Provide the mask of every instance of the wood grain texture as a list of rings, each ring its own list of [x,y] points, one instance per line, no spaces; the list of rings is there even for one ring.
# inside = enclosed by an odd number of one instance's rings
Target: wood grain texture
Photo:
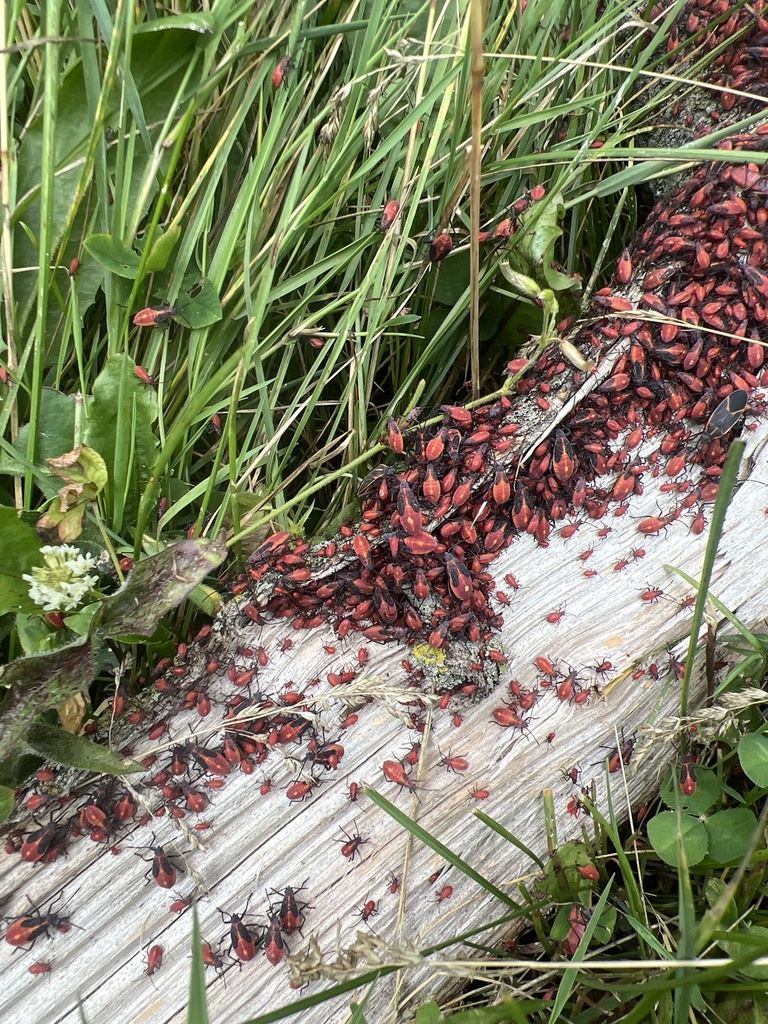
[[[262,693],[278,692],[291,679],[298,689],[319,676],[314,696],[325,736],[342,741],[345,751],[339,769],[327,772],[311,800],[291,804],[284,795],[306,750],[295,746],[295,764],[275,751],[265,766],[273,791],[261,797],[260,779],[235,773],[212,795],[210,832],[180,831],[166,817],[121,839],[119,856],[82,839],[72,844],[69,856],[42,868],[5,856],[0,863],[6,917],[23,913],[27,894],[43,908],[63,886],[74,929],[39,942],[31,955],[0,946],[6,1019],[76,1021],[79,998],[89,1021],[182,1021],[186,1003],[191,916],[168,911],[174,896],[143,877],[147,867],[129,844],[163,843],[187,869],[175,888],[185,894],[198,887],[203,936],[213,942],[227,930],[217,909],[241,913],[250,897],[249,913],[264,922],[268,891],[306,884],[307,913],[304,935],[287,939],[292,953],[303,951],[312,937],[327,963],[360,946],[357,934],[386,940],[396,962],[398,947],[410,954],[501,917],[507,908],[452,867],[430,882],[444,861],[408,835],[363,794],[350,803],[348,781],[374,787],[502,890],[514,895],[514,881],[532,875],[532,863],[473,816],[472,787],[491,791],[481,808],[542,857],[546,852],[541,792],[552,789],[560,842],[579,834],[583,822],[566,811],[573,790],[560,771],[578,763],[585,786],[595,782],[599,807],[606,809],[606,783],[619,816],[652,794],[677,750],[673,730],[662,723],[678,709],[679,680],[666,674],[668,650],[682,657],[692,609],[679,610],[690,590],[664,564],[698,575],[706,537],[692,535],[684,518],[658,537],[642,539],[635,522],[664,498],[650,487],[603,539],[589,523],[567,542],[556,538],[545,549],[526,536],[517,539],[493,567],[498,579],[513,571],[520,588],[511,594],[500,639],[510,660],[494,693],[477,703],[431,706],[421,763],[412,774],[419,787],[413,795],[384,779],[382,763],[403,756],[413,740],[401,718],[415,692],[407,690],[401,660],[414,655],[406,646],[369,644],[370,661],[342,696],[324,682],[327,672],[356,664],[357,638],[339,642],[325,629],[295,633],[286,622],[255,626],[230,606],[215,625],[233,646],[264,646],[271,658],[258,680]],[[761,628],[768,571],[757,554],[768,539],[764,422],[751,431],[741,484],[730,509],[711,590],[750,627]],[[559,701],[553,689],[543,691],[526,733],[497,726],[490,713],[508,697],[510,677],[530,688],[543,678],[532,663],[541,654],[590,682],[590,666],[607,659],[614,668],[585,707]],[[210,1015],[241,1020],[292,1001],[286,965],[272,967],[260,951],[255,961],[209,978]],[[377,984],[369,1005],[375,1020],[405,1019],[418,986],[440,977],[425,963]],[[625,773],[606,776],[603,759],[619,728],[628,735],[650,724],[663,731]],[[170,726],[175,740],[202,726],[194,711],[175,715]],[[344,1020],[348,997],[314,1013],[303,1011],[302,1020]],[[151,980],[145,976],[146,946],[152,942],[164,946],[164,963]],[[439,752],[464,755],[470,767],[463,777],[446,771]],[[343,829],[366,840],[354,861],[342,856]],[[48,979],[32,978],[26,968],[39,957],[54,964]],[[338,723],[365,697],[357,725],[342,732]],[[647,553],[617,573],[613,566],[641,544]],[[648,585],[664,589],[664,598],[651,605],[639,598]],[[364,926],[358,910],[371,898],[379,910]],[[694,683],[694,704],[703,700],[705,685],[700,675]],[[554,606],[566,608],[558,625],[545,621]],[[390,894],[390,871],[403,882],[400,895]],[[662,668],[657,682],[645,670],[652,661]],[[448,883],[454,891],[439,904],[437,894]],[[231,685],[222,681],[210,693],[229,694]],[[295,641],[291,650],[278,653],[286,635]],[[584,578],[584,564],[597,569],[597,577]],[[579,557],[590,546],[595,550],[586,564]],[[332,656],[322,646],[331,642],[338,650]],[[482,940],[499,938],[500,927]]]

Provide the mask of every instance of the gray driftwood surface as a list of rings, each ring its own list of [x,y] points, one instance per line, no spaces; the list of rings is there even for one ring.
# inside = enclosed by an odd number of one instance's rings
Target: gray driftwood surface
[[[29,954],[0,941],[2,1020],[44,1024],[85,1020],[125,1024],[165,1024],[186,1019],[192,914],[169,910],[177,894],[197,894],[203,938],[217,944],[227,930],[219,911],[242,914],[264,925],[272,891],[302,887],[308,907],[303,932],[285,939],[292,955],[307,953],[310,985],[302,994],[290,987],[288,964],[271,965],[261,948],[253,961],[207,974],[210,1019],[247,1020],[383,964],[405,964],[407,968],[378,982],[367,1003],[368,1020],[382,1023],[408,1020],[423,997],[440,985],[446,961],[466,959],[466,949],[456,944],[425,960],[418,952],[507,914],[508,906],[452,866],[429,880],[446,862],[375,805],[364,788],[373,787],[503,892],[515,898],[517,881],[535,876],[531,861],[474,816],[479,807],[541,857],[547,856],[543,798],[550,790],[559,843],[579,835],[589,818],[571,813],[578,792],[562,772],[576,765],[604,814],[610,801],[619,819],[654,794],[679,749],[680,680],[669,658],[684,659],[692,616],[691,589],[668,565],[698,578],[708,535],[691,531],[699,506],[670,518],[681,497],[661,487],[670,482],[662,461],[660,474],[643,473],[644,492],[596,520],[574,513],[554,525],[547,548],[523,532],[490,564],[504,620],[492,643],[508,661],[483,663],[499,677],[483,699],[454,696],[446,708],[428,685],[410,689],[402,662],[434,671],[436,652],[402,642],[372,643],[353,632],[341,641],[330,624],[296,631],[288,618],[256,624],[241,613],[252,597],[244,595],[226,605],[205,645],[189,649],[184,687],[203,679],[214,702],[232,695],[226,664],[257,665],[238,648],[265,649],[269,662],[259,667],[254,686],[272,699],[289,689],[308,690],[316,733],[345,747],[338,768],[312,773],[320,782],[304,802],[288,801],[285,790],[304,777],[307,743],[277,746],[252,775],[233,770],[204,813],[173,821],[167,814],[101,845],[80,837],[51,865],[26,864],[16,855],[0,857],[6,920],[25,913],[28,897],[44,910],[62,890],[72,929],[40,940]],[[755,390],[742,436],[747,446],[710,590],[750,628],[763,631],[768,568],[762,555],[768,542],[768,465],[762,391]],[[569,364],[554,383],[547,413],[535,404],[536,389],[515,403],[514,419],[522,425],[512,455],[532,450],[608,376],[629,343],[622,338],[599,354],[597,373],[579,373]],[[214,746],[221,741],[221,703],[204,720],[194,711],[175,711],[160,742],[146,738],[148,726],[168,713],[169,701],[160,698],[131,742],[138,759],[155,750],[162,766],[172,745],[195,737]],[[148,865],[129,847],[151,844],[153,835],[184,869],[172,891],[144,878]],[[542,691],[524,730],[500,727],[491,714],[511,698],[509,680]],[[573,668],[590,699],[581,705],[561,700],[534,663],[542,656],[555,663],[561,679]],[[347,1019],[350,1001],[367,995],[365,988],[301,1013],[301,1021],[326,1024]],[[415,793],[384,778],[383,762],[401,760],[419,740],[422,759],[409,770]],[[608,775],[605,760],[621,735],[639,734],[634,756],[624,770]],[[641,462],[657,450],[669,426],[665,424],[632,453]],[[694,674],[690,709],[702,706],[708,687],[701,665]],[[648,516],[667,516],[670,524],[656,536],[643,536],[637,526]],[[136,775],[130,780],[151,810],[158,806],[157,792]],[[162,945],[164,961],[151,979],[146,974],[147,948]],[[348,670],[357,674],[347,686],[330,687],[326,676]],[[441,761],[461,755],[469,764],[464,774],[451,773]],[[496,943],[506,931],[502,925],[474,937],[479,943]],[[413,710],[425,710],[423,736],[408,728]],[[348,860],[341,847],[359,834],[359,856]],[[32,976],[27,969],[35,962],[51,963],[48,977]],[[636,304],[643,289],[633,283],[621,292]],[[566,541],[559,531],[578,518],[581,528]],[[378,912],[363,924],[360,910],[372,899]],[[650,587],[664,592],[655,603],[641,598]],[[349,800],[351,782],[361,786],[356,803]],[[364,668],[357,661],[361,645],[369,651]],[[611,670],[597,677],[594,667],[607,661]],[[202,818],[212,823],[206,832],[192,827]],[[341,728],[350,713],[358,714],[356,725]],[[487,800],[473,799],[472,790],[488,790]],[[439,903],[436,896],[449,884],[453,892]],[[766,328],[749,324],[765,342]],[[598,483],[611,487],[615,472]]]
[[[503,915],[505,906],[452,867],[430,884],[443,859],[409,836],[361,792],[356,804],[349,801],[349,781],[374,787],[506,893],[514,894],[515,880],[532,875],[532,863],[472,814],[478,805],[540,856],[546,855],[542,793],[552,789],[559,841],[578,836],[585,821],[567,812],[574,790],[560,770],[578,764],[583,785],[595,784],[598,804],[605,811],[607,783],[619,817],[654,793],[677,750],[674,720],[679,704],[679,679],[668,672],[669,652],[683,658],[692,609],[679,607],[692,590],[664,566],[674,565],[697,578],[707,537],[690,532],[693,511],[653,538],[636,532],[639,518],[656,514],[666,500],[649,477],[645,495],[631,501],[625,516],[586,523],[566,542],[554,533],[547,549],[520,535],[492,567],[501,589],[510,592],[498,641],[510,660],[492,694],[478,703],[454,701],[428,716],[422,763],[413,772],[417,797],[384,780],[382,762],[403,757],[413,740],[402,719],[415,691],[407,690],[401,661],[415,656],[405,644],[369,644],[370,661],[344,693],[325,684],[326,673],[357,666],[358,636],[339,641],[327,627],[295,632],[286,620],[258,626],[242,618],[235,600],[217,620],[214,631],[232,651],[239,646],[264,647],[270,664],[259,673],[259,690],[279,693],[290,679],[298,689],[319,675],[313,698],[328,737],[343,742],[345,756],[306,802],[290,803],[284,791],[297,777],[296,765],[274,753],[256,778],[233,773],[213,796],[209,832],[183,831],[165,817],[120,839],[119,857],[83,838],[52,866],[27,865],[10,856],[0,860],[6,917],[23,912],[27,895],[43,908],[63,886],[74,928],[24,954],[1,944],[4,1020],[77,1021],[79,999],[87,1020],[117,1023],[183,1021],[187,997],[191,913],[170,913],[173,894],[144,879],[146,864],[127,847],[157,841],[178,850],[188,870],[175,888],[182,893],[198,892],[202,934],[212,942],[226,931],[217,908],[241,913],[250,896],[250,911],[264,919],[267,890],[306,885],[307,911],[304,935],[288,939],[293,954],[306,950],[310,936],[329,964],[339,951],[365,950],[375,937],[387,944],[376,951],[385,963],[405,958],[411,968],[378,984],[369,1003],[371,1020],[404,1020],[415,1008],[419,987],[440,974],[414,952]],[[711,589],[749,628],[762,629],[768,571],[756,554],[768,543],[766,425],[761,419],[745,436],[748,443],[741,484],[730,508]],[[210,971],[208,993],[211,1019],[242,1020],[296,1000],[285,964],[273,968],[261,952],[255,961],[228,970],[223,980]],[[613,667],[585,706],[560,701],[551,687],[536,705],[528,732],[498,727],[490,712],[508,698],[511,677],[528,689],[542,679],[533,662],[542,655],[590,680],[590,667],[609,659]],[[604,758],[621,728],[627,736],[650,725],[655,733],[623,774],[606,775]],[[194,712],[175,715],[171,726],[174,740],[208,727]],[[301,1020],[344,1020],[348,997],[313,1012],[303,1011]],[[146,948],[155,942],[164,948],[164,962],[151,981],[145,974]],[[341,855],[342,828],[366,839],[354,862]],[[465,775],[450,774],[440,763],[439,749],[470,762]],[[28,966],[39,960],[53,964],[49,980],[29,976]],[[355,727],[342,732],[338,723],[367,699]],[[379,911],[363,926],[358,910],[371,898]],[[648,586],[662,588],[665,596],[654,604],[640,600]],[[693,706],[705,697],[705,679],[695,674]],[[491,791],[481,806],[469,795],[473,787]],[[403,883],[399,895],[390,894],[390,872]],[[515,593],[502,582],[509,571],[518,579]],[[546,622],[549,612],[566,610],[559,624]],[[435,897],[447,883],[453,895],[438,904]],[[265,774],[273,780],[270,794],[259,795]],[[661,668],[658,681],[647,672],[652,662]],[[489,943],[503,934],[500,929],[481,938]],[[202,671],[206,652],[193,656]],[[464,958],[458,948],[440,956]],[[138,754],[157,746],[145,740]],[[294,647],[279,653],[286,637]]]

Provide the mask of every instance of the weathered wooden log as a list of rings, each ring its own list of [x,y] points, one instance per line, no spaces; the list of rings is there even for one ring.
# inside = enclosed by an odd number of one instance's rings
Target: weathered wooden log
[[[620,818],[653,793],[679,747],[680,668],[690,630],[693,590],[671,567],[698,579],[719,475],[730,441],[743,427],[732,393],[749,393],[740,483],[728,513],[711,589],[750,629],[762,622],[768,569],[756,555],[768,533],[763,386],[768,286],[768,173],[747,161],[705,166],[648,219],[611,289],[597,296],[592,318],[572,339],[597,371],[574,368],[554,343],[527,369],[515,392],[485,408],[447,411],[444,426],[404,433],[402,454],[364,492],[363,520],[333,545],[311,551],[287,538],[272,541],[251,565],[246,588],[220,615],[211,631],[168,668],[140,727],[115,731],[139,759],[155,758],[145,775],[84,790],[58,814],[46,848],[32,822],[11,838],[1,866],[8,929],[0,948],[6,1018],[30,1021],[77,1020],[143,1021],[182,1021],[186,1009],[191,926],[188,900],[197,895],[203,936],[209,944],[211,1018],[243,1019],[299,1000],[288,984],[310,984],[310,993],[394,964],[404,969],[377,981],[366,1005],[370,1020],[406,1020],[457,949],[430,956],[427,950],[480,928],[483,943],[497,942],[506,927],[487,923],[514,911],[515,880],[532,871],[531,861],[472,812],[481,808],[541,858],[547,855],[544,802],[551,799],[559,842],[580,834],[582,786]],[[446,861],[446,850],[410,833],[374,800],[376,790],[487,881],[485,886]],[[302,1021],[339,1021],[362,989],[302,1014]],[[698,666],[688,706],[697,708],[707,697],[707,673]],[[71,817],[83,835],[56,858]],[[733,149],[763,149],[767,135],[736,138]],[[147,949],[162,946],[163,963],[147,976]],[[29,969],[37,963],[51,965],[48,985]],[[24,936],[35,940],[31,954],[11,948]],[[168,726],[160,740],[148,738],[160,720]]]

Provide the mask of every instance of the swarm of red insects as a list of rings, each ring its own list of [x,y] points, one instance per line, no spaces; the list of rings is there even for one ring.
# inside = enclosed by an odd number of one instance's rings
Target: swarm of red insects
[[[417,641],[444,653],[457,641],[477,652],[473,675],[447,688],[436,707],[461,725],[458,702],[484,670],[504,663],[490,642],[518,585],[514,575],[503,584],[493,576],[493,562],[518,535],[526,534],[542,547],[574,536],[581,524],[594,524],[594,544],[608,526],[602,521],[636,496],[654,473],[668,485],[673,507],[636,522],[637,531],[650,538],[687,520],[694,534],[703,529],[702,504],[713,500],[728,444],[748,415],[754,387],[768,383],[762,345],[768,306],[768,175],[756,163],[704,165],[668,205],[658,207],[636,241],[619,258],[614,284],[597,295],[592,320],[578,341],[591,356],[617,343],[625,349],[609,377],[570,413],[522,466],[511,455],[521,425],[521,398],[504,398],[484,408],[443,405],[441,422],[429,428],[393,416],[386,426],[387,462],[361,484],[361,520],[318,549],[288,532],[272,535],[251,557],[243,584],[242,616],[256,623],[270,616],[288,617],[297,630],[327,623],[341,640],[356,641],[352,654],[334,640],[320,682],[341,693],[365,668],[371,644],[395,640]],[[310,801],[351,757],[347,740],[359,718],[350,712],[341,731],[322,735],[309,684],[261,694],[257,675],[272,659],[290,659],[301,645],[300,636],[279,649],[260,640],[236,653],[211,650],[192,696],[182,651],[152,678],[158,690],[179,708],[207,719],[215,709],[205,689],[209,678],[229,681],[233,695],[223,714],[233,728],[208,740],[195,738],[156,755],[149,788],[168,817],[185,816],[197,829],[205,805],[236,773],[257,775],[265,800]],[[262,957],[271,965],[282,964],[291,933],[302,928],[306,907],[288,887],[255,916],[226,914],[230,958],[242,962]],[[543,677],[491,713],[500,730],[527,731],[535,701],[549,689],[561,700],[581,704],[591,695],[587,682],[563,663],[564,654],[552,648],[536,667]],[[96,843],[115,843],[142,810],[114,786],[76,801],[76,827]],[[45,808],[40,821],[10,844],[28,863],[46,864],[62,853],[72,832]],[[556,347],[542,353],[520,382],[520,394],[544,409],[566,373],[573,375]],[[5,941],[25,947],[59,929],[65,919],[36,909],[12,922]],[[379,764],[390,793],[408,800],[417,789],[415,765],[400,752]],[[161,889],[175,886],[182,867],[152,840],[148,874]],[[734,88],[748,87],[763,56],[752,55],[741,70],[723,61]],[[136,313],[137,326],[161,325],[177,315],[173,307],[159,305]],[[272,773],[277,748],[298,764],[290,784]],[[338,840],[342,856],[354,860],[367,840],[354,830]],[[696,790],[696,766],[682,760],[678,785],[685,796]],[[633,753],[629,740],[608,752],[609,771],[618,771]],[[437,263],[452,251],[451,237],[443,234],[433,241],[429,257]],[[469,757],[448,752],[441,761],[447,772],[466,772]],[[765,149],[768,133],[736,138],[732,148]],[[225,954],[215,945],[203,949],[207,964],[223,972]],[[574,911],[568,948],[577,946],[586,922]],[[394,200],[384,210],[380,230],[387,231],[399,212]],[[410,686],[424,685],[414,658],[404,670]],[[494,235],[503,241],[514,231],[514,217],[502,219]],[[555,627],[565,611],[552,601],[545,619]],[[623,291],[632,280],[645,289],[636,304]],[[663,595],[650,583],[638,599],[651,604]],[[570,796],[568,812],[576,818],[583,810],[578,791]],[[164,721],[147,722],[147,734],[166,735]],[[632,553],[612,565],[617,573],[641,555]],[[485,800],[491,791],[475,787],[466,799]],[[365,921],[374,915],[369,899],[358,910]],[[333,566],[330,574],[315,571],[324,559]],[[212,642],[206,633],[197,638],[197,647]],[[237,721],[252,710],[262,717]],[[258,589],[269,583],[266,600]]]

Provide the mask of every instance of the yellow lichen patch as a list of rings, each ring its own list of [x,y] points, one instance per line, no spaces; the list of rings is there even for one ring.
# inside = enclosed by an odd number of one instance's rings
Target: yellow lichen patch
[[[412,650],[413,656],[424,665],[427,667],[440,670],[445,669],[446,654],[444,650],[432,647],[427,644],[416,644]]]

